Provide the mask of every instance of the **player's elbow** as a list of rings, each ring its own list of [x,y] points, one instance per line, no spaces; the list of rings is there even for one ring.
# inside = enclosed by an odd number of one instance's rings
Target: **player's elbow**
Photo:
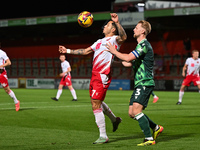
[[[129,54],[125,55],[125,59],[123,59],[127,62],[131,62],[136,59],[135,55],[131,52]]]
[[[88,50],[86,49],[83,54],[83,55],[87,55],[91,53],[93,51],[90,49]]]
[[[125,34],[122,38],[123,43],[127,38],[127,35]]]
[[[86,55],[90,54],[86,52],[84,53],[82,54],[84,55]]]
[[[121,44],[127,39],[127,35],[123,35],[120,40],[119,42],[118,40],[119,44]]]
[[[9,60],[6,61],[7,65],[7,66],[11,65],[11,61]]]
[[[132,60],[128,57],[127,56],[124,60],[127,62],[130,62]]]

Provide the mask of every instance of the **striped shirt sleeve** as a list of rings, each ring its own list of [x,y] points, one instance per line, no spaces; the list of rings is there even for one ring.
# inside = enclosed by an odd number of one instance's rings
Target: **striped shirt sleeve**
[[[135,50],[131,52],[136,56],[134,57],[139,58],[140,54],[139,56],[139,53]]]

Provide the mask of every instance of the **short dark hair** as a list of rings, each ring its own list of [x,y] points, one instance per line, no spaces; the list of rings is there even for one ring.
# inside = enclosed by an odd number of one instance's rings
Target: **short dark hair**
[[[115,31],[115,35],[119,35],[117,26],[115,22],[112,20],[110,19],[106,21],[102,27],[102,30],[106,24],[110,21],[112,21],[112,25],[116,30]]]
[[[118,30],[118,28],[115,22],[113,21],[112,20],[112,25],[115,29],[115,33],[114,31],[115,35],[119,35]]]

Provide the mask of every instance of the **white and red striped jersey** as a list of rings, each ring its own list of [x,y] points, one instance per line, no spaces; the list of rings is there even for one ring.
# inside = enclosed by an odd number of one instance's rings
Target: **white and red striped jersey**
[[[7,59],[9,59],[7,55],[4,51],[0,49],[0,66],[4,64]],[[5,69],[5,67],[1,68],[0,69]]]
[[[113,58],[113,54],[109,53],[111,52],[105,51],[107,50],[106,45],[107,42],[109,42],[113,45],[114,44],[116,49],[119,50],[120,46],[117,42],[116,39],[117,36],[116,35],[109,37],[105,37],[96,41],[90,48],[94,51],[93,62],[93,67],[92,72],[95,73],[106,74],[107,76],[110,72],[111,61]]]
[[[66,61],[61,62],[61,66],[62,70],[63,73],[67,71],[70,66],[69,62],[65,60]],[[68,74],[64,74],[66,75],[70,75],[70,72],[66,73]]]
[[[200,66],[200,59],[199,58],[195,60],[191,57],[187,59],[185,64],[187,65],[187,77],[188,75],[199,76]]]

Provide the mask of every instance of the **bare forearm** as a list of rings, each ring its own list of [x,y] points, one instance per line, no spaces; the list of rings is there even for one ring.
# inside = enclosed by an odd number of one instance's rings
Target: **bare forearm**
[[[69,67],[65,73],[67,73],[71,72],[71,67]]]
[[[87,55],[86,51],[84,50],[86,49],[78,49],[74,50],[70,50],[70,54],[79,55]]]
[[[184,75],[187,68],[185,67],[183,67],[182,71],[182,75],[183,73]]]
[[[64,53],[78,55],[86,55],[94,51],[89,47],[85,49],[81,48],[81,49],[72,50],[70,49],[66,49],[64,46],[60,45],[59,46],[59,51],[60,53]]]
[[[87,55],[92,52],[94,51],[89,47],[85,49],[82,49],[84,48],[72,50],[70,49],[66,49],[66,53],[68,54],[81,55]]]
[[[119,35],[122,41],[125,41],[127,38],[127,36],[125,31],[121,25],[119,24],[121,23],[116,23],[118,30]]]
[[[120,59],[124,61],[128,61],[127,62],[131,61],[131,59],[129,59],[129,54],[127,54],[121,53],[117,51],[116,50],[114,55]]]
[[[187,69],[187,65],[184,65],[183,69],[182,70],[182,76],[185,77],[186,75],[186,73],[185,73]]]
[[[122,29],[124,28],[120,25],[118,15],[116,13],[112,13],[110,14],[111,16],[112,21],[114,21],[117,27],[117,28],[119,35],[117,39],[117,42],[121,44],[126,40],[127,36],[124,29]]]

